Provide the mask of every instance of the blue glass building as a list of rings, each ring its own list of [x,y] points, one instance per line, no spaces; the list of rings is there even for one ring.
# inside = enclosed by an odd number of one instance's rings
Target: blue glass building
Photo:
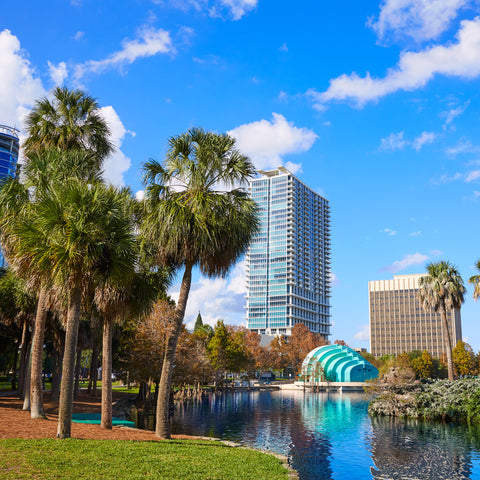
[[[250,188],[251,195],[259,207],[260,229],[251,242],[247,256],[247,318],[248,328],[261,334],[273,335],[280,334],[290,335],[293,326],[298,323],[304,323],[311,331],[319,333],[327,339],[330,334],[330,214],[328,201],[309,188],[284,167],[280,167],[272,171],[259,171],[261,176],[251,181]]]
[[[7,176],[15,176],[19,152],[19,131],[14,128],[3,125],[0,125],[0,181]],[[4,266],[4,257],[0,252],[0,266]]]

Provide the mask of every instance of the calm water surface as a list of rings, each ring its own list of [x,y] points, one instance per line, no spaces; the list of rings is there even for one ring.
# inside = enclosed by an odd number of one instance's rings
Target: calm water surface
[[[290,463],[299,473],[302,480],[324,479],[353,480],[357,479],[448,480],[480,479],[480,430],[471,427],[386,419],[370,419],[367,414],[368,401],[363,394],[336,394],[277,391],[273,392],[242,392],[217,396],[212,394],[201,402],[177,404],[172,425],[172,433],[210,436],[234,441],[249,446],[280,453],[288,456]]]

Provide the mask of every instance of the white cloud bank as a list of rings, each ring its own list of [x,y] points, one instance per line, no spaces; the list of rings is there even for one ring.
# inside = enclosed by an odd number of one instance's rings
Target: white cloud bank
[[[23,123],[25,116],[35,100],[42,96],[46,93],[41,81],[28,59],[26,54],[21,48],[19,39],[8,30],[2,30],[0,36],[0,123],[19,128],[23,128]]]
[[[378,19],[370,18],[367,23],[376,33],[380,41],[389,39],[396,40],[408,37],[418,42],[435,39],[446,30],[457,16],[461,8],[466,6],[471,3],[471,0],[383,0],[381,4],[380,11]]]
[[[239,20],[248,13],[256,8],[258,4],[258,0],[175,0],[153,0],[155,3],[168,5],[186,11],[193,8],[196,12],[206,11],[210,17],[220,17],[223,10],[227,11],[232,20]]]
[[[423,87],[436,75],[468,79],[480,76],[480,16],[473,20],[462,20],[460,28],[456,35],[456,42],[445,45],[438,45],[430,47],[418,52],[403,52],[397,65],[389,69],[383,78],[373,78],[368,72],[363,78],[356,73],[348,74],[343,74],[331,80],[329,87],[325,92],[318,92],[312,88],[305,94],[312,99],[315,107],[321,110],[325,108],[325,104],[332,101],[351,101],[358,107],[363,107],[367,102],[376,101],[385,96],[401,90],[410,91]]]
[[[37,74],[35,69],[26,57],[27,53],[22,50],[19,39],[8,30],[3,30],[0,34],[0,85],[0,124],[15,126],[20,129],[24,127],[24,120],[35,101],[48,94]],[[126,129],[112,106],[107,106],[100,109],[102,115],[108,123],[111,130],[111,141],[118,149],[105,161],[104,170],[104,179],[116,185],[123,185],[123,173],[130,167],[130,159],[119,150],[127,133],[134,134]],[[67,68],[65,62],[60,62],[57,66],[48,61],[48,66],[51,78],[55,84],[62,84],[67,74]]]
[[[415,265],[421,265],[430,258],[427,255],[421,254],[417,252],[417,253],[404,256],[403,259],[394,262],[390,265],[386,266],[381,269],[383,271],[387,271],[393,273],[397,273],[404,270],[409,267]]]
[[[193,329],[195,321],[200,310],[203,321],[213,327],[219,319],[224,319],[225,323],[238,325],[244,323],[243,317],[245,313],[246,300],[245,299],[246,290],[245,269],[245,262],[241,261],[235,265],[228,279],[216,278],[210,279],[202,276],[198,281],[192,284],[185,314],[185,323],[188,329]],[[180,286],[179,284],[172,287],[168,294],[176,301],[178,300]]]
[[[412,141],[410,141],[404,138],[404,132],[403,131],[395,133],[392,133],[386,137],[381,139],[380,145],[378,149],[380,151],[392,151],[404,150],[406,146],[410,146],[416,150],[417,152],[421,150],[424,145],[428,144],[433,143],[437,136],[434,132],[428,132],[424,131],[417,137]]]
[[[75,71],[75,76],[78,81],[88,72],[95,73],[101,73],[112,68],[121,68],[134,62],[140,58],[151,57],[160,54],[174,53],[174,49],[169,32],[162,29],[156,29],[149,26],[143,26],[140,30],[136,39],[130,40],[126,39],[122,41],[122,49],[101,60],[92,60],[76,66]]]
[[[366,324],[362,326],[360,331],[355,334],[353,338],[356,340],[363,341],[369,341],[370,339],[370,328],[369,324]]]
[[[257,121],[237,127],[227,133],[237,139],[237,146],[240,151],[251,158],[257,168],[262,169],[266,169],[275,168],[284,164],[283,155],[298,153],[308,151],[312,146],[318,137],[313,131],[306,128],[301,128],[294,126],[293,122],[289,122],[282,114],[272,113],[272,121],[264,120]],[[294,173],[301,169],[301,164],[297,164],[287,161],[284,165]]]
[[[135,137],[135,133],[126,129],[123,124],[118,115],[112,106],[108,106],[100,108],[100,112],[102,116],[108,124],[111,132],[111,141],[116,148],[114,152],[105,159],[103,167],[103,176],[105,180],[115,185],[120,186],[124,184],[123,174],[130,168],[131,161],[120,149],[121,145],[127,133]]]
[[[256,8],[259,0],[220,0],[220,4],[230,10],[231,15],[234,21],[240,19],[249,12]]]

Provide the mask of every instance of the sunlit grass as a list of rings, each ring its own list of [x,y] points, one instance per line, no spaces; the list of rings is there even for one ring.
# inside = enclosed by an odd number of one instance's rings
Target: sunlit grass
[[[231,447],[215,441],[175,440],[159,442],[118,441],[108,440],[50,439],[32,440],[9,439],[0,441],[0,449],[2,456],[1,478],[7,480],[33,479],[42,480],[58,479],[73,480],[100,479],[104,480],[177,479],[228,479],[257,480],[262,479],[275,480],[288,478],[288,472],[282,465],[280,460],[272,456],[248,449]]]

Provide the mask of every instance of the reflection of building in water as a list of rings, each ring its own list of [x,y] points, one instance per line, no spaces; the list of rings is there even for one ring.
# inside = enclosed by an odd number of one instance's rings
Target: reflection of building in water
[[[428,350],[435,358],[446,352],[444,344],[444,339],[441,314],[436,312],[432,309],[425,311],[417,297],[418,281],[425,274],[415,274],[411,275],[400,275],[394,276],[393,280],[369,281],[370,337],[370,351],[377,358],[386,354],[396,355],[415,350]],[[461,327],[460,310],[456,309],[449,315],[448,322],[453,346],[462,338]]]
[[[371,449],[373,461],[376,467],[371,468],[372,478],[380,480],[466,480],[471,478],[471,442],[467,429],[461,426],[411,421],[404,421],[392,418],[372,418],[373,432]]]

